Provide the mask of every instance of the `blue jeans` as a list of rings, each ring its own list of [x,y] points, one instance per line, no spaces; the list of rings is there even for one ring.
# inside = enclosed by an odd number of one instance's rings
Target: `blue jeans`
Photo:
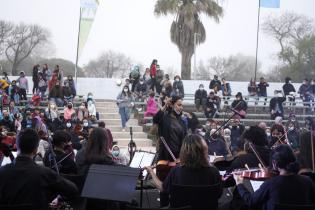
[[[130,116],[129,108],[127,107],[121,107],[123,108],[119,108],[119,113],[121,117],[122,127],[123,128],[127,127],[126,126],[127,121],[129,120]]]
[[[60,98],[50,98],[50,101],[56,102],[54,103],[59,107],[63,106],[64,105],[64,101]]]

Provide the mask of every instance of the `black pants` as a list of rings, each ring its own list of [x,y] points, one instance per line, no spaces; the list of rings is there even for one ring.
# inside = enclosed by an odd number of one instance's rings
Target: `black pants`
[[[33,89],[32,90],[33,94],[37,92],[38,88],[38,81],[33,81]]]
[[[19,90],[20,100],[27,100],[26,89],[20,88]]]

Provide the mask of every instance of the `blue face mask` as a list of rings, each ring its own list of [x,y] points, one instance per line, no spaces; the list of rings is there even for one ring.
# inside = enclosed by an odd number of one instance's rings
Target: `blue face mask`
[[[119,151],[117,149],[116,151],[112,151],[112,155],[116,157],[119,155]]]

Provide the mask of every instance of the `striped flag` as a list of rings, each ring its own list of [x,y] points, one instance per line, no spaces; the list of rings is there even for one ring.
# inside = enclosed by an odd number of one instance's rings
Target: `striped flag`
[[[280,8],[280,0],[260,0],[260,7],[271,8]]]
[[[78,57],[80,57],[84,47],[89,35],[96,13],[99,3],[99,1],[97,0],[80,0],[81,17],[80,18],[80,27],[79,42]]]

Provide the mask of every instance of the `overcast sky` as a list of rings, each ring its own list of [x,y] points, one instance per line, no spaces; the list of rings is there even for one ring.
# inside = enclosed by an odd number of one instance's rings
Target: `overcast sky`
[[[153,58],[158,59],[162,68],[172,67],[179,70],[181,59],[177,46],[171,43],[169,32],[173,16],[157,17],[153,14],[155,0],[101,0],[99,8],[88,40],[79,61],[79,64],[87,64],[90,59],[94,59],[103,51],[110,50],[122,52],[145,65],[150,65]],[[15,22],[36,23],[48,28],[52,34],[52,41],[56,47],[56,52],[54,56],[75,61],[76,51],[80,0],[0,0],[0,19]],[[239,53],[246,55],[255,55],[258,4],[259,0],[223,0],[224,16],[218,25],[206,17],[201,18],[207,31],[207,41],[197,48],[197,60],[205,60],[213,56],[226,56]],[[261,8],[261,21],[270,14],[278,15],[286,11],[291,11],[309,16],[315,19],[315,0],[281,0],[281,9],[275,9]],[[275,55],[280,48],[272,39],[260,32],[259,59],[262,63],[264,72],[277,62]]]

